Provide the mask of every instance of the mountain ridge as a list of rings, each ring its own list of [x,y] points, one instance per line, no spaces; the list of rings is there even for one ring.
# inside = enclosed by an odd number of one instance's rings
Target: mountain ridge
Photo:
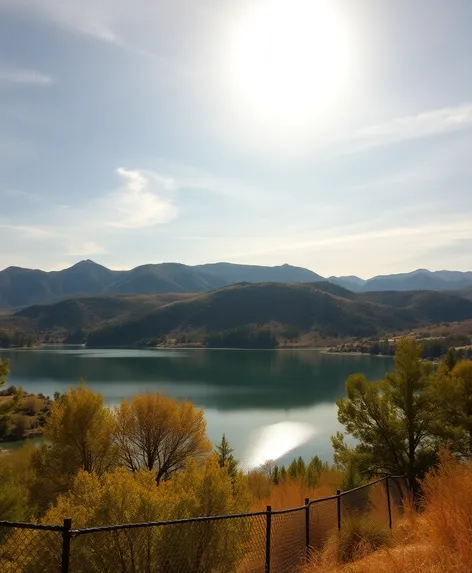
[[[457,291],[472,288],[472,272],[418,269],[409,273],[378,275],[369,279],[362,279],[354,275],[325,278],[311,270],[287,264],[276,266],[249,265],[221,262],[191,266],[172,262],[141,265],[129,270],[113,270],[87,259],[60,271],[45,271],[12,266],[0,271],[0,309],[16,309],[38,304],[50,304],[76,296],[152,294],[207,292],[242,282],[251,283],[275,282],[288,283],[310,283],[326,281],[354,292],[427,290],[439,291]]]

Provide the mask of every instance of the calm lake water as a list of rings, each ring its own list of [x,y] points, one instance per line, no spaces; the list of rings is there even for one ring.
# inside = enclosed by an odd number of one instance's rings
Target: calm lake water
[[[191,400],[196,406],[204,408],[210,440],[218,441],[224,432],[240,458],[247,460],[254,458],[255,449],[263,449],[265,458],[275,458],[290,447],[289,442],[306,442],[279,458],[284,462],[298,455],[308,458],[315,454],[326,460],[332,460],[330,437],[339,427],[336,416],[335,400],[344,394],[344,382],[351,373],[362,372],[370,379],[379,379],[394,364],[390,358],[324,354],[314,349],[252,351],[184,349],[173,350],[101,350],[78,348],[49,348],[37,350],[0,350],[2,359],[9,359],[11,373],[8,379],[8,385],[22,386],[27,391],[53,396],[55,391],[64,392],[83,378],[89,387],[102,393],[107,405],[113,406],[124,398],[151,391],[163,392],[176,398]]]

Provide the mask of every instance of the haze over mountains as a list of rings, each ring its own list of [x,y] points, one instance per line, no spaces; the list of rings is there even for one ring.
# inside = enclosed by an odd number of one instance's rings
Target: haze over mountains
[[[84,260],[64,270],[48,272],[17,267],[10,267],[0,272],[0,309],[15,309],[37,304],[46,304],[78,296],[183,293],[201,293],[240,283],[262,283],[266,282],[289,283],[312,283],[326,281],[357,293],[379,291],[408,291],[413,290],[458,291],[472,287],[472,272],[446,271],[432,272],[422,269],[407,273],[373,277],[367,281],[355,276],[325,278],[314,272],[304,268],[287,265],[272,267],[219,263],[191,266],[175,263],[166,263],[142,265],[128,271],[113,271],[90,260]]]

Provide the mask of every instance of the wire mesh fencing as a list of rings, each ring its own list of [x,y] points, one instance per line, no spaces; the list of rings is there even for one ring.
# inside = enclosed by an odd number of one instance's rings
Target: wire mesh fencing
[[[71,520],[64,520],[63,526],[53,526],[0,522],[0,571],[20,573],[222,573],[293,573],[314,554],[322,551],[331,535],[357,516],[368,516],[390,528],[401,515],[408,488],[405,478],[389,476],[355,489],[317,500],[305,500],[305,505],[297,508],[273,511],[270,507],[263,511],[248,514],[200,517],[163,522],[115,525],[84,529],[71,529]]]
[[[46,573],[56,573],[61,571],[63,551],[63,526],[47,526],[17,523],[0,522],[0,571],[11,573],[36,573],[40,571]]]

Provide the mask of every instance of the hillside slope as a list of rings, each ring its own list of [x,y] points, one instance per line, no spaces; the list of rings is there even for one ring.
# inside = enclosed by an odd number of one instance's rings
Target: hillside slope
[[[368,295],[355,295],[351,293],[342,297],[343,291],[332,295],[333,285],[322,283],[292,285],[273,283],[232,286],[180,302],[176,302],[162,307],[143,317],[100,329],[90,334],[88,340],[89,345],[124,346],[145,343],[170,334],[192,332],[212,333],[247,327],[257,330],[278,326],[291,327],[301,333],[316,332],[332,337],[342,336],[347,337],[370,336],[436,322],[440,320],[464,320],[472,317],[472,301],[444,293],[410,293],[402,301],[394,300],[394,305],[385,304],[375,300],[368,300]]]
[[[10,316],[3,319],[2,324],[25,328],[30,331],[48,331],[60,329],[71,331],[82,329],[89,330],[114,321],[123,321],[138,317],[169,303],[180,300],[184,300],[193,295],[185,294],[162,294],[158,295],[109,296],[79,297],[62,301],[51,305],[34,305],[21,310]]]

